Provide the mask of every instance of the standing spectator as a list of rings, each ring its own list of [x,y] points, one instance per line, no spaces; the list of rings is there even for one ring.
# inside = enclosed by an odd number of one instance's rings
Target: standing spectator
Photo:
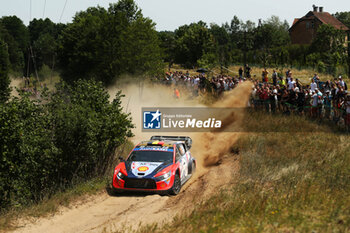
[[[251,69],[248,65],[247,63],[245,66],[245,76],[246,78],[250,78],[251,76],[250,71],[251,73]]]
[[[243,77],[243,70],[241,66],[239,69],[239,78],[242,79]]]
[[[279,85],[275,86],[277,87],[277,106],[279,111],[282,111],[282,107],[281,103],[283,91],[280,87]]]
[[[273,90],[270,91],[270,99],[271,113],[275,113],[276,111],[277,100],[277,96],[278,90],[277,92],[276,86],[273,86]]]
[[[276,71],[274,69],[273,72],[272,77],[273,85],[276,86],[277,84],[277,75],[278,75]]]
[[[294,83],[294,85],[293,90],[297,93],[301,92],[300,91],[300,90],[296,83]]]
[[[263,90],[262,94],[263,100],[265,107],[266,112],[269,112],[270,107],[269,104],[270,104],[269,89],[268,87],[264,87]]]
[[[317,99],[317,117],[321,117],[322,113],[323,100],[323,96],[321,91],[318,89],[316,89]]]
[[[341,87],[343,87],[344,90],[347,90],[347,86],[345,82],[343,81],[342,76],[339,76],[339,83]]]
[[[174,98],[179,99],[180,97],[180,93],[178,89],[176,88],[174,88]]]
[[[325,117],[326,119],[330,119],[330,115],[332,106],[332,102],[331,98],[332,98],[329,90],[326,90],[325,93],[324,101]]]
[[[345,106],[346,106],[346,121],[345,121],[347,128],[348,132],[350,132],[350,94],[347,94]]]
[[[296,84],[300,91],[302,89],[302,85],[297,77],[296,82]]]
[[[289,112],[288,106],[287,104],[289,97],[288,91],[285,88],[282,93],[281,102],[282,107],[283,109],[283,113],[284,113],[288,114]]]
[[[304,114],[307,116],[312,117],[312,101],[311,97],[312,99],[311,90],[309,93],[309,91],[305,89],[304,91],[305,99]]]
[[[279,86],[280,84],[281,89],[285,88],[286,84],[285,80],[281,77],[279,77],[278,84]]]
[[[324,85],[324,90],[325,92],[329,91],[330,93],[331,89],[331,84],[330,80],[327,80]]]
[[[314,79],[312,79],[312,81],[310,85],[310,89],[313,93],[317,87],[317,84],[316,84]]]
[[[268,73],[269,73],[266,69],[266,68],[262,71],[262,75],[263,81],[264,83],[268,83]]]
[[[296,101],[297,103],[298,113],[301,114],[303,113],[305,104],[305,95],[304,91],[300,90],[302,91],[298,91],[296,98],[297,98]]]
[[[311,94],[312,100],[312,117],[315,118],[317,117],[317,112],[318,108],[317,110],[318,104],[318,96],[316,91],[312,91],[312,96]]]
[[[295,82],[291,76],[288,82],[288,90],[290,90],[294,89],[294,86]]]
[[[292,72],[288,69],[286,72],[286,78],[289,77],[289,73]]]

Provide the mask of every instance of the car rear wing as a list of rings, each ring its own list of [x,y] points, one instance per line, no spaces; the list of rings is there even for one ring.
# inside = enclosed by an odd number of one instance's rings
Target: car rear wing
[[[191,148],[192,144],[192,139],[190,137],[184,136],[153,136],[149,139],[152,140],[157,140],[162,141],[166,140],[175,141],[180,141],[185,143],[187,151],[188,150]]]

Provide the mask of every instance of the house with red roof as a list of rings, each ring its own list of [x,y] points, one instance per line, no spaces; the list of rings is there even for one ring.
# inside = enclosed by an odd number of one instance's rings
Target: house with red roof
[[[331,25],[337,29],[342,30],[349,33],[349,28],[346,26],[335,17],[328,12],[324,12],[323,7],[318,7],[313,4],[313,11],[309,11],[304,17],[294,19],[293,24],[289,30],[290,35],[292,44],[311,44],[313,40],[317,34],[317,30],[320,25],[325,24]],[[347,37],[346,40],[347,42]]]

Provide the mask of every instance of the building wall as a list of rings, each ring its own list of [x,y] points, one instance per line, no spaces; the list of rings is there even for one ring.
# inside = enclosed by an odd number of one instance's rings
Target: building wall
[[[316,37],[317,28],[321,25],[321,21],[313,19],[309,19],[307,20],[303,20],[299,22],[294,26],[290,32],[291,40],[292,44],[311,44],[313,39]]]

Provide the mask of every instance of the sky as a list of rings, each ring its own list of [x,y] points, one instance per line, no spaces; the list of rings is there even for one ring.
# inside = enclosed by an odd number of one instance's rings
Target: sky
[[[144,16],[152,19],[156,24],[156,29],[159,31],[168,30],[172,31],[182,25],[200,21],[201,20],[209,24],[212,23],[221,24],[226,22],[230,22],[235,14],[244,21],[249,20],[257,23],[259,19],[265,20],[272,15],[279,16],[281,20],[286,20],[291,25],[294,18],[299,18],[305,15],[308,11],[312,10],[312,5],[323,6],[325,11],[332,13],[344,11],[350,11],[350,0],[263,0],[165,0],[135,0],[138,5],[142,10]],[[65,23],[71,22],[76,12],[85,10],[89,7],[98,5],[102,7],[108,8],[109,3],[118,2],[115,0],[38,0],[0,0],[0,16],[6,16],[15,15],[21,19],[27,26],[31,18],[49,18],[56,23],[60,22]]]

